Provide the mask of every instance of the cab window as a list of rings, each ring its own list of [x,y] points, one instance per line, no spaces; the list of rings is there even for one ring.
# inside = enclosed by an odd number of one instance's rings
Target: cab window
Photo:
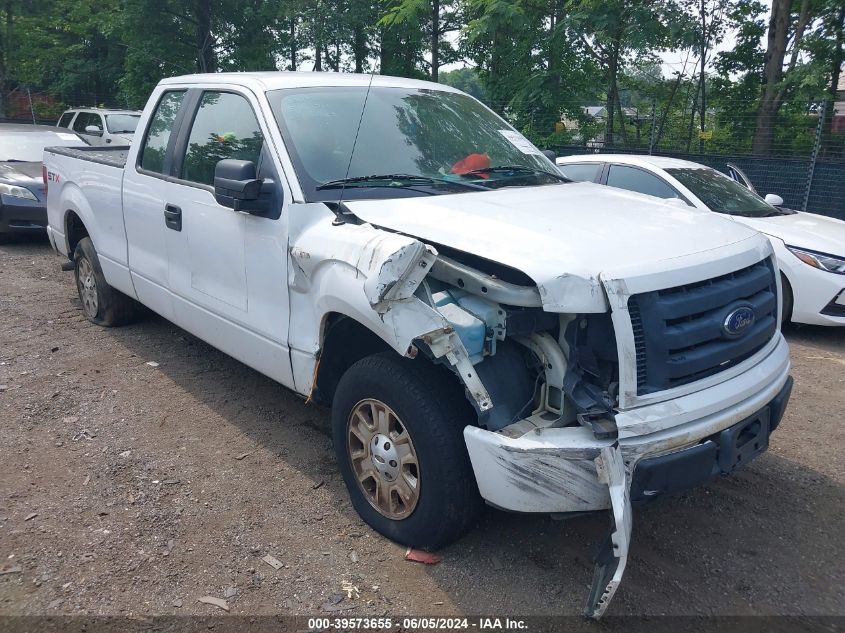
[[[251,161],[258,166],[263,141],[263,137],[256,117],[247,99],[240,95],[227,92],[208,91],[203,94],[192,125],[184,158],[182,162],[180,178],[200,184],[213,185],[215,167],[221,159],[235,159]]]
[[[607,179],[607,185],[613,187],[641,193],[648,195],[666,199],[676,198],[680,197],[672,187],[656,176],[637,168],[621,165],[611,165]]]
[[[571,180],[578,182],[594,182],[601,170],[603,165],[602,163],[567,163],[558,165],[558,169],[563,175]]]
[[[58,123],[57,127],[69,128],[75,112],[65,112],[61,117]]]
[[[165,173],[165,157],[176,117],[185,95],[185,91],[170,91],[163,94],[150,121],[145,137],[139,164],[142,169],[161,174]]]
[[[99,115],[92,113],[80,112],[77,117],[73,125],[73,130],[81,134],[88,134],[86,131],[86,127],[93,125],[99,127],[102,131],[102,124]]]

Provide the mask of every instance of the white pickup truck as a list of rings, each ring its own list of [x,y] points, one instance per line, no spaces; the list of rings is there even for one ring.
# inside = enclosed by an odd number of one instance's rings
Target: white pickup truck
[[[744,464],[766,449],[791,394],[788,349],[779,329],[780,280],[769,242],[759,233],[720,218],[632,193],[564,179],[542,153],[483,104],[448,86],[381,76],[276,72],[200,75],[166,79],[153,91],[130,148],[47,148],[44,158],[51,243],[74,271],[84,314],[95,323],[114,327],[130,320],[137,302],[303,396],[330,405],[336,458],[355,508],[369,525],[395,542],[438,549],[471,528],[485,502],[502,510],[559,515],[609,510],[610,528],[600,547],[586,615],[603,614],[625,570],[634,505],[697,485]]]

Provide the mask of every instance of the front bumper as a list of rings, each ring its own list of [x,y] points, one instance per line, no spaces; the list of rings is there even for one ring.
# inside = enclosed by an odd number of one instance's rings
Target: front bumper
[[[43,202],[18,198],[4,195],[0,207],[0,233],[23,233],[44,232],[47,225],[47,213]]]
[[[664,495],[681,492],[698,486],[719,475],[726,475],[745,465],[768,448],[769,438],[780,423],[791,394],[793,381],[790,376],[779,393],[764,407],[750,416],[691,447],[656,457],[643,459],[638,462],[631,479],[630,496],[633,505],[643,504]]]
[[[793,306],[791,321],[797,323],[814,325],[845,326],[845,276],[825,271],[821,271],[802,264],[807,270],[801,270],[800,276],[793,274],[792,288],[793,296]]]
[[[466,426],[464,436],[481,495],[491,504],[510,511],[568,513],[610,509],[610,529],[596,555],[593,579],[584,615],[595,619],[603,616],[621,581],[626,566],[632,531],[632,505],[701,484],[714,475],[732,472],[767,449],[770,434],[779,424],[790,396],[792,384],[787,346],[781,335],[773,350],[754,367],[724,382],[675,399],[617,413],[618,439],[598,440],[587,427],[537,428],[517,438]],[[618,420],[623,416],[634,416],[623,429]],[[632,435],[638,429],[643,435]]]
[[[601,510],[612,507],[607,485],[600,480],[595,461],[603,449],[616,446],[622,456],[629,487],[632,475],[641,460],[661,456],[695,446],[757,413],[774,401],[788,383],[790,367],[787,344],[779,334],[779,342],[770,353],[751,369],[722,383],[675,399],[617,413],[617,421],[624,420],[626,433],[617,439],[598,440],[587,427],[546,428],[534,430],[517,439],[471,426],[464,428],[464,436],[481,496],[493,506],[516,512],[561,513]]]

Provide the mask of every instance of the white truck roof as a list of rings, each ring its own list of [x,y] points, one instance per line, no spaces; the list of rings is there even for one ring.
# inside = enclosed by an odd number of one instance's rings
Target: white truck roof
[[[269,71],[267,72],[235,72],[196,74],[173,77],[162,80],[159,85],[212,84],[235,84],[247,86],[259,91],[280,89],[284,88],[366,86],[372,81],[373,86],[425,89],[432,89],[450,92],[461,92],[444,84],[418,80],[380,75],[326,72],[303,72]]]

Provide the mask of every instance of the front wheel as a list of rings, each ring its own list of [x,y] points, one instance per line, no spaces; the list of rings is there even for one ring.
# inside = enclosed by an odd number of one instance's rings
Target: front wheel
[[[332,411],[333,436],[337,459],[354,507],[364,521],[381,534],[401,544],[432,549],[442,547],[459,538],[474,525],[483,507],[465,446],[462,431],[472,412],[460,388],[447,372],[420,359],[412,360],[399,357],[392,352],[368,357],[354,364],[342,377],[335,393]]]
[[[74,271],[77,288],[83,312],[88,319],[96,324],[109,327],[122,325],[131,321],[135,314],[136,304],[132,299],[110,286],[105,279],[99,261],[97,253],[90,238],[86,237],[79,241],[74,251]]]

